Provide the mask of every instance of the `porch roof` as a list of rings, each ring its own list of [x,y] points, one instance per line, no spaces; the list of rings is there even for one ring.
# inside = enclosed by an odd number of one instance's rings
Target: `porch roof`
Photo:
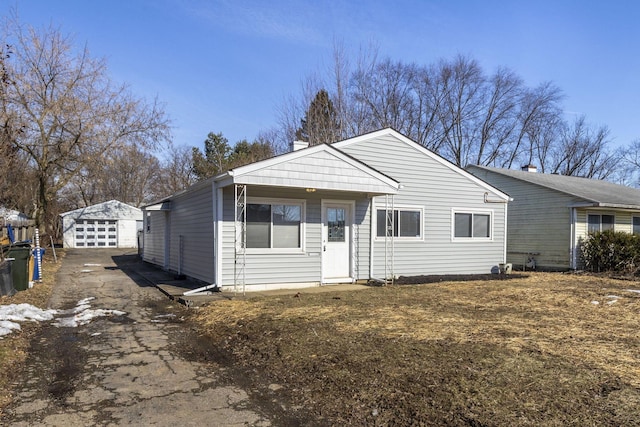
[[[374,169],[362,162],[327,144],[322,144],[288,153],[269,159],[233,169],[215,178],[219,186],[226,186],[234,184],[239,184],[297,188],[311,188],[321,190],[327,190],[359,192],[375,195],[388,194],[396,194],[401,184],[392,178]]]

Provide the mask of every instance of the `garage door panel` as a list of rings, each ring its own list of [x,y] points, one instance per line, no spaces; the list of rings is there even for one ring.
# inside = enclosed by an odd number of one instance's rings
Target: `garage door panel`
[[[117,247],[117,220],[84,220],[76,222],[74,234],[75,234],[75,246],[91,248]]]

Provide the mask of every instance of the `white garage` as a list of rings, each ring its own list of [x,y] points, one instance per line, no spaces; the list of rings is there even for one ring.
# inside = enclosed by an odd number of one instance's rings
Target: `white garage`
[[[137,232],[142,229],[143,214],[141,210],[133,206],[114,200],[78,209],[61,214],[63,229],[63,246],[70,248],[137,248]]]

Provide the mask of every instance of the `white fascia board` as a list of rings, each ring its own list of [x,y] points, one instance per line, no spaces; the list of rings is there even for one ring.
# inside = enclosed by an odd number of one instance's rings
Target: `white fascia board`
[[[411,147],[418,152],[430,158],[455,172],[456,172],[478,185],[486,190],[507,201],[511,200],[510,196],[501,191],[478,178],[472,174],[457,166],[440,156],[432,152],[416,142],[391,128],[387,128],[331,144],[339,149],[356,143],[384,136],[392,136]]]

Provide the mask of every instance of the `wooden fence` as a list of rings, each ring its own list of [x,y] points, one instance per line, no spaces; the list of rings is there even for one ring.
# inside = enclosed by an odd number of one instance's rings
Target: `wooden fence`
[[[0,241],[4,242],[9,236],[7,224],[11,225],[13,229],[15,242],[19,242],[29,240],[33,240],[35,233],[35,222],[31,220],[25,221],[9,221],[3,222],[0,218]]]

